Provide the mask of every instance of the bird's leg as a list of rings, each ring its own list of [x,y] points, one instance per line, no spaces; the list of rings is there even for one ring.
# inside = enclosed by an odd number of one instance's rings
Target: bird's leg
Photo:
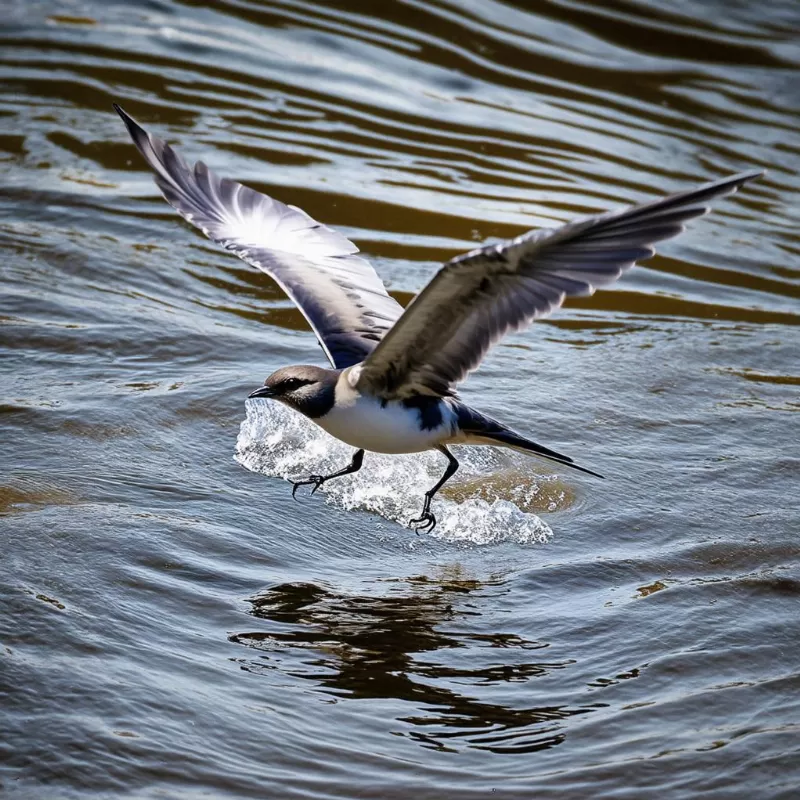
[[[436,519],[430,508],[432,499],[438,491],[455,473],[459,467],[459,463],[444,445],[440,445],[438,448],[448,459],[448,465],[444,474],[432,489],[425,493],[425,498],[422,512],[419,518],[411,520],[409,524],[415,527],[416,530],[422,530],[429,531],[433,530],[436,525]]]
[[[342,469],[332,474],[326,476],[312,475],[307,480],[294,481],[290,481],[293,485],[292,496],[296,499],[295,495],[298,487],[304,485],[309,485],[313,484],[312,494],[325,482],[334,478],[339,477],[356,472],[361,468],[363,461],[364,453],[364,449],[358,449],[354,455],[349,465]]]

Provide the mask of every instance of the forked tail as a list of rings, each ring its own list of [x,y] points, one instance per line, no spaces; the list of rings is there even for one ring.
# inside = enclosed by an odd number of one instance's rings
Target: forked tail
[[[538,456],[575,469],[599,478],[605,477],[598,473],[577,464],[571,458],[527,439],[509,430],[493,433],[481,432],[481,438],[493,441],[500,445],[522,452],[531,453]]]
[[[466,436],[477,443],[493,444],[510,448],[521,452],[530,453],[599,478],[605,477],[598,473],[577,464],[569,457],[534,442],[516,433],[497,421],[466,405],[456,398],[447,400],[457,415],[459,429]]]

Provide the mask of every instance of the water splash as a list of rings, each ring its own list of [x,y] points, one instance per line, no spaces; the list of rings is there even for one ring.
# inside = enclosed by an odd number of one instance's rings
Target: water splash
[[[458,474],[434,501],[438,525],[430,535],[443,540],[485,544],[506,541],[528,544],[547,541],[552,535],[552,529],[529,509],[538,502],[541,509],[554,510],[560,503],[552,497],[565,499],[565,491],[554,484],[555,478],[510,470],[500,455],[490,448],[456,448],[461,466]],[[313,423],[278,403],[248,402],[237,441],[235,459],[247,469],[267,475],[288,478],[306,477],[311,473],[326,474],[342,468],[352,457],[353,449],[333,438]],[[404,456],[367,453],[364,468],[358,473],[332,481],[321,488],[327,502],[340,508],[366,510],[407,527],[410,518],[419,516],[424,493],[441,477],[445,464],[441,454],[430,452]],[[488,491],[481,477],[494,476]],[[505,481],[498,483],[496,475],[505,467]]]

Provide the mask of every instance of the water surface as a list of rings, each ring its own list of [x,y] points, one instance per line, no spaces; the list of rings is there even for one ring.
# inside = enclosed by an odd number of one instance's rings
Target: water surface
[[[1,383],[0,570],[0,795],[17,798],[129,797],[430,798],[793,796],[800,778],[798,486],[800,482],[800,239],[798,232],[800,12],[796,3],[492,2],[182,2],[10,1],[4,8],[0,113]],[[110,105],[115,101],[189,157],[300,207],[353,238],[403,304],[449,259],[481,242],[632,202],[745,169],[768,168],[768,176],[727,200],[611,291],[568,303],[556,316],[504,341],[464,387],[464,399],[607,476],[603,481],[487,450],[461,451],[465,467],[435,504],[441,523],[431,535],[404,528],[442,467],[438,454],[396,459],[367,456],[364,471],[296,504],[283,478],[346,462],[348,451],[287,411],[243,400],[272,370],[287,363],[324,363],[314,337],[275,284],[190,230],[165,204]]]

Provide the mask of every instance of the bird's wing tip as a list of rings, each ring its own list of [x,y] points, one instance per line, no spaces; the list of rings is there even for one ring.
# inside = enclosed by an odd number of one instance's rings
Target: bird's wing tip
[[[112,106],[124,123],[134,141],[138,144],[137,135],[142,136],[148,136],[142,127],[120,106],[116,103],[112,103]]]

